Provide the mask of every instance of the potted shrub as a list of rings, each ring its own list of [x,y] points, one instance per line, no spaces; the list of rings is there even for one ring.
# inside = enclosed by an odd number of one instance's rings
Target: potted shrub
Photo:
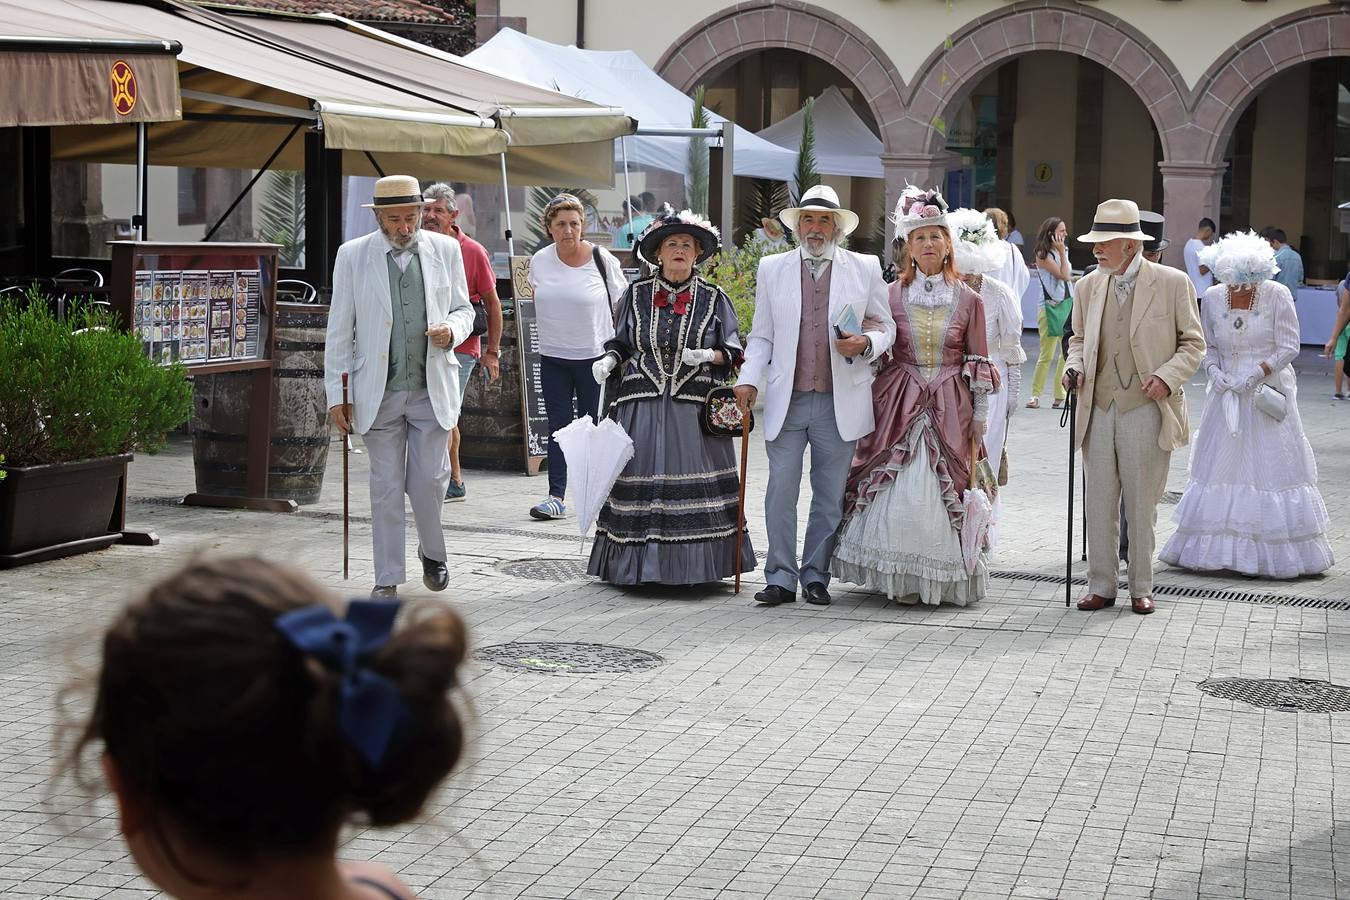
[[[121,537],[111,523],[133,451],[154,452],[163,446],[165,433],[188,418],[191,406],[191,388],[180,365],[162,367],[149,360],[138,337],[121,329],[111,314],[92,305],[76,303],[64,321],[56,320],[48,300],[33,290],[26,299],[0,298],[0,411],[0,568],[106,547]]]

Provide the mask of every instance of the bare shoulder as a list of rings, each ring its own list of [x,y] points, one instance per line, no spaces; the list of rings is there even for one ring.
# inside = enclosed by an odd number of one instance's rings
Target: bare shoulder
[[[345,861],[339,863],[340,872],[349,883],[355,882],[356,887],[363,888],[366,893],[375,893],[379,889],[372,886],[377,885],[393,897],[403,898],[403,900],[417,900],[416,896],[397,878],[393,871],[384,866],[366,861]],[[364,887],[359,882],[365,882]]]

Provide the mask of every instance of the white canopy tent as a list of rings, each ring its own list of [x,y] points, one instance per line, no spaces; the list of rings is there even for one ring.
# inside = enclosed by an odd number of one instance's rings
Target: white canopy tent
[[[830,86],[816,98],[813,106],[814,150],[817,171],[824,175],[854,176],[880,179],[884,177],[880,156],[884,148],[883,143],[858,115],[846,97],[834,86]],[[794,155],[798,152],[802,131],[803,109],[757,133],[757,137],[791,151]]]
[[[692,100],[659,76],[633,52],[586,50],[553,44],[507,28],[497,33],[485,44],[464,57],[463,61],[484,71],[524,81],[594,103],[621,107],[640,124],[636,136],[624,138],[630,163],[688,175],[688,138],[643,135],[644,130],[689,128],[693,109]],[[791,181],[798,154],[736,126],[734,138],[733,166],[735,175]],[[726,120],[708,110],[708,116],[713,128]]]

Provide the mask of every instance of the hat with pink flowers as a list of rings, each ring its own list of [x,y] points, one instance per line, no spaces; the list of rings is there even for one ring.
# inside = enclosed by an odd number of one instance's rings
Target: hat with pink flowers
[[[948,204],[937,189],[926,190],[910,185],[905,188],[896,204],[893,220],[899,231],[907,241],[911,233],[918,228],[930,226],[941,226],[950,233],[950,227],[946,217]]]

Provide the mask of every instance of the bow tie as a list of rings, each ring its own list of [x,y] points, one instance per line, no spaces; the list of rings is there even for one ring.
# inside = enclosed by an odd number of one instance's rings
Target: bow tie
[[[676,294],[673,303],[673,314],[682,316],[686,311],[688,305],[692,298],[690,291],[686,289]],[[670,292],[664,288],[655,292],[653,302],[655,307],[663,308],[670,304]]]

